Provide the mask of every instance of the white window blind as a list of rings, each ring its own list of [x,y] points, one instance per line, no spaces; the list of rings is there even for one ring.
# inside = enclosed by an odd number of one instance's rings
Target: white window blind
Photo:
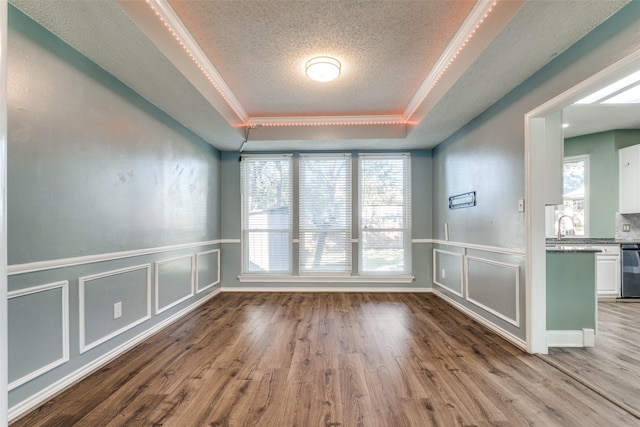
[[[351,270],[351,254],[352,248],[351,235],[351,154],[325,155],[300,155],[299,168],[299,274],[329,273],[338,274],[349,274]]]
[[[409,274],[411,269],[411,188],[410,157],[408,153],[389,155],[363,154],[359,156],[359,266],[360,273],[371,274]]]
[[[290,155],[278,155],[276,156],[243,156],[242,161],[242,231],[243,273],[251,273],[264,274],[272,273],[291,274],[292,212],[292,161]]]

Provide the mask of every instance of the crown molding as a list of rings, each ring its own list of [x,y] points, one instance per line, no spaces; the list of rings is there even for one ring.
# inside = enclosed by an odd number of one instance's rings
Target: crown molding
[[[403,114],[406,120],[409,121],[449,67],[453,63],[460,53],[466,46],[468,42],[475,34],[478,29],[498,2],[497,0],[480,0],[476,4],[461,26],[424,81],[419,87],[407,106]]]
[[[144,0],[147,4],[160,19],[167,29],[185,51],[185,52],[202,72],[219,94],[234,112],[240,120],[245,123],[250,119],[246,111],[207,56],[202,50],[199,45],[166,0]]]
[[[499,4],[498,0],[479,0],[474,7],[425,79],[415,93],[401,115],[328,116],[250,117],[245,109],[172,8],[167,0],[144,0],[147,5],[162,23],[166,29],[229,107],[245,126],[256,127],[346,126],[396,125],[417,124],[423,117],[412,117],[424,115],[422,105],[447,71],[466,47],[495,7]]]
[[[288,126],[330,126],[334,125],[338,126],[361,125],[396,125],[407,123],[401,115],[369,115],[367,116],[307,116],[285,117],[251,117],[247,123],[251,126],[277,127]]]

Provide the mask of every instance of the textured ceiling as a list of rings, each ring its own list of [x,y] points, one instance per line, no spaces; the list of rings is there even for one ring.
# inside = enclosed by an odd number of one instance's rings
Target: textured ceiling
[[[209,58],[250,116],[402,114],[411,98],[436,62],[474,5],[476,1],[399,1],[351,1],[347,2],[287,1],[259,1],[243,2],[241,7],[234,1],[199,2],[171,0],[170,5]],[[331,84],[312,82],[304,73],[304,65],[309,58],[320,55],[330,55],[342,63],[341,77]]]
[[[529,1],[520,9],[518,13],[480,57],[449,91],[445,97],[408,137],[406,143],[411,147],[417,148],[425,144],[432,147],[442,141],[520,84],[623,6],[627,2],[607,2],[601,1],[589,2],[589,7],[584,7],[584,2],[572,1]]]
[[[209,61],[213,73],[221,77],[217,87],[210,84],[144,0],[11,0],[11,3],[214,146],[222,150],[239,150],[244,138],[242,126],[249,118],[266,117],[402,115],[421,85],[450,56],[459,26],[484,3],[461,1],[348,0],[342,1],[205,1],[149,0],[178,19],[203,55],[202,65]],[[623,1],[577,1],[504,1],[499,2],[472,41],[428,94],[414,125],[332,127],[308,126],[251,129],[247,150],[278,150],[401,149],[433,147],[475,117],[627,3]],[[304,60],[318,54],[330,54],[343,61],[343,75],[333,83],[313,83],[304,76]]]
[[[11,3],[19,9],[158,107],[211,143],[215,142],[222,149],[236,149],[242,139],[235,130],[229,128],[226,122],[193,86],[135,25],[115,2],[102,0],[68,0],[62,1],[40,0],[12,0]]]

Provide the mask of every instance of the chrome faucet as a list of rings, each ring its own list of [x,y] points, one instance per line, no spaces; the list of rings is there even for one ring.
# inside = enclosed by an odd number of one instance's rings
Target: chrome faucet
[[[563,236],[562,232],[561,231],[562,220],[565,218],[569,218],[573,226],[575,227],[575,223],[571,217],[572,216],[566,215],[562,215],[558,220],[558,226],[557,239],[561,239]]]

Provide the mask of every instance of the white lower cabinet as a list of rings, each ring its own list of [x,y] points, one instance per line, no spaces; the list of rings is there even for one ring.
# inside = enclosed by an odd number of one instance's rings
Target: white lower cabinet
[[[620,264],[620,245],[607,245],[605,246],[592,246],[602,251],[596,254],[597,262],[597,276],[596,280],[598,296],[607,297],[620,297],[621,289]]]

